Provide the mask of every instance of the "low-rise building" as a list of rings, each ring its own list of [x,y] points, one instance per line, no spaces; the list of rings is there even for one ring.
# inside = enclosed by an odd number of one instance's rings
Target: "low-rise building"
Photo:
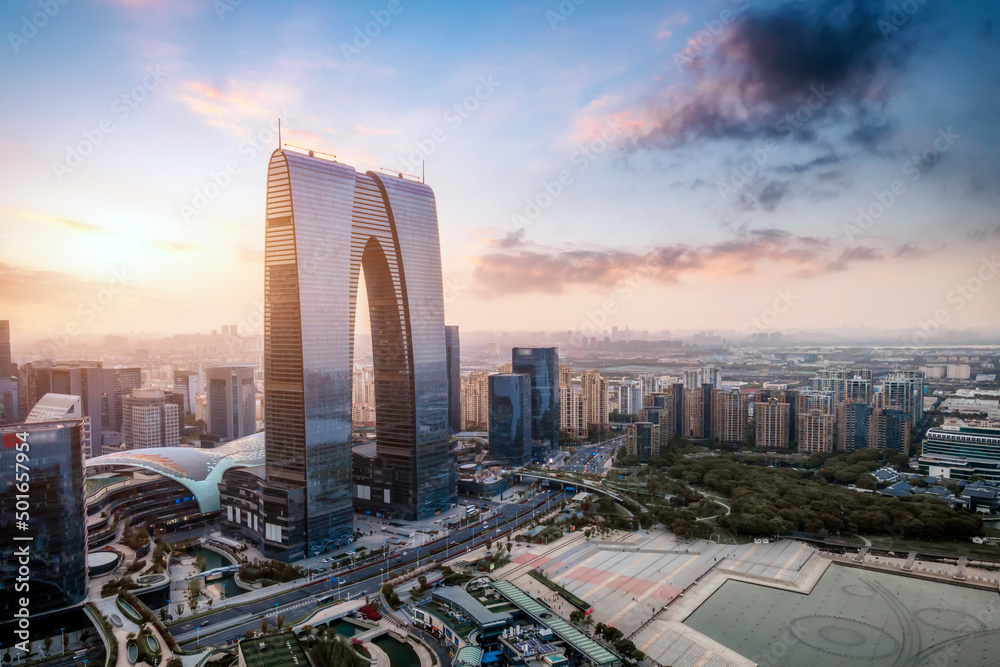
[[[293,632],[284,633],[243,640],[238,643],[238,667],[301,667],[311,665],[306,653]]]

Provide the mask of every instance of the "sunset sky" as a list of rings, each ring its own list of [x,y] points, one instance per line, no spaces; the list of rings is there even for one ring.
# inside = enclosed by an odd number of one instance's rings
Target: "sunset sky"
[[[277,147],[276,118],[281,116],[284,141],[330,154],[362,171],[383,167],[425,174],[438,199],[448,322],[469,329],[578,329],[592,318],[635,329],[744,329],[783,293],[791,303],[769,329],[857,326],[908,328],[944,312],[948,327],[1000,327],[1000,4],[988,0],[896,3],[820,0],[800,3],[735,1],[614,2],[600,0],[461,3],[440,1],[298,2],[159,0],[34,1],[0,5],[0,83],[4,101],[0,124],[0,314],[21,335],[48,337],[75,324],[83,335],[110,332],[195,332],[245,320],[262,299],[264,198],[268,155]]]

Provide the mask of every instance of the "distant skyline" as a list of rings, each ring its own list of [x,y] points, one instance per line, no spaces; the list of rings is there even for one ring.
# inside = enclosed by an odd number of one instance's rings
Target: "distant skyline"
[[[149,331],[189,334],[257,320],[263,297],[263,227],[267,164],[280,115],[284,142],[330,154],[361,169],[425,172],[437,196],[448,322],[466,330],[728,330],[744,333],[866,326],[892,330],[1000,328],[1000,126],[1000,5],[982,2],[923,3],[908,15],[891,2],[824,0],[812,2],[512,2],[480,4],[378,0],[368,3],[237,3],[231,0],[101,0],[61,5],[41,22],[39,2],[8,2],[0,10],[0,80],[9,103],[0,121],[0,179],[0,319],[10,319],[15,351],[23,340]]]

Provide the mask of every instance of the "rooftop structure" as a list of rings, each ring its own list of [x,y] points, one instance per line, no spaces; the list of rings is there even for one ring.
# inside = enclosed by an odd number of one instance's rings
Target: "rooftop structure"
[[[265,437],[262,432],[233,441],[212,449],[200,449],[189,447],[168,447],[131,450],[91,458],[86,461],[87,468],[122,467],[136,467],[154,472],[179,482],[193,493],[202,512],[216,511],[220,509],[219,483],[226,471],[232,468],[264,465]]]
[[[496,592],[523,611],[537,624],[551,628],[554,633],[572,648],[594,664],[600,666],[621,665],[621,658],[558,615],[513,584],[506,581],[494,581],[491,585]]]
[[[240,641],[238,646],[239,656],[239,665],[249,667],[300,667],[312,665],[294,633],[285,633]]]
[[[432,598],[446,603],[455,608],[459,609],[473,620],[480,629],[485,630],[504,627],[510,622],[511,616],[507,612],[495,613],[487,608],[461,587],[455,586],[437,587],[432,594]]]

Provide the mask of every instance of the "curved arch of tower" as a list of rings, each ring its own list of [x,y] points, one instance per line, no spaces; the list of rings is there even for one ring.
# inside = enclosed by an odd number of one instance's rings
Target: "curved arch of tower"
[[[265,538],[274,552],[306,556],[352,532],[351,398],[354,330],[360,271],[364,271],[371,323],[375,374],[377,462],[385,482],[377,500],[394,516],[406,519],[424,518],[447,508],[455,493],[448,463],[448,399],[442,278],[436,206],[433,191],[423,183],[369,172],[362,174],[345,164],[279,149],[272,154],[268,172],[265,260],[265,363],[266,480],[262,484],[267,526]],[[268,497],[272,498],[272,512],[267,512]]]

